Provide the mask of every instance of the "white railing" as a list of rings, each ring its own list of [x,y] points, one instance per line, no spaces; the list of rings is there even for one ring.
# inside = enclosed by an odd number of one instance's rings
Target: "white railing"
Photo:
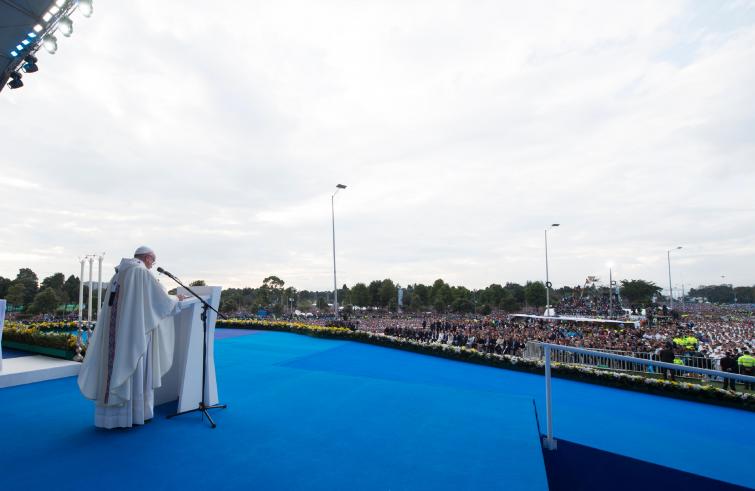
[[[660,361],[659,355],[651,352],[638,352],[589,348],[593,353],[589,355],[571,353],[562,351],[551,353],[551,362],[602,368],[617,371],[637,373],[646,375],[651,370],[644,365],[634,362],[638,359]],[[695,356],[682,355],[677,357],[682,360],[685,366],[698,368],[713,369],[719,369],[718,360],[710,358]],[[539,341],[528,341],[525,346],[524,357],[529,359],[544,360],[544,351]],[[605,353],[627,356],[632,361],[609,360],[601,355]]]
[[[543,443],[547,450],[556,450],[556,442],[553,437],[551,381],[551,351],[560,351],[599,357],[611,360],[623,361],[677,371],[681,371],[714,377],[719,377],[737,380],[744,382],[755,383],[755,376],[750,376],[701,368],[689,367],[682,365],[607,353],[581,348],[544,343],[539,343],[544,350],[545,358],[546,414],[547,433]]]

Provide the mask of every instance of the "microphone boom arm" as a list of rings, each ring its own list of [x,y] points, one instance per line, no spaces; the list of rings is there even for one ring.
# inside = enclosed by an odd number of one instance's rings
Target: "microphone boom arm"
[[[195,297],[207,308],[213,311],[220,317],[224,319],[228,319],[228,317],[221,313],[200,296],[189,287],[184,284],[175,276],[169,272],[160,267],[156,268],[160,273],[165,275],[172,279]]]

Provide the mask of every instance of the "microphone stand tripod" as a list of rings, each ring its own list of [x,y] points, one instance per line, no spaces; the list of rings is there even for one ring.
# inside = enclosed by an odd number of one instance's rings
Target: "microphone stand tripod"
[[[206,301],[190,288],[182,283],[179,279],[166,271],[162,270],[161,272],[167,275],[195,297],[202,303],[202,310],[201,318],[203,322],[203,329],[204,333],[203,340],[202,391],[202,398],[197,408],[168,415],[167,419],[177,416],[194,412],[201,412],[209,421],[213,430],[217,426],[208,411],[210,409],[227,408],[227,404],[214,404],[216,405],[207,404],[205,399],[206,383],[207,357],[208,314],[208,309],[213,311],[222,318],[227,319],[225,315],[219,312]]]

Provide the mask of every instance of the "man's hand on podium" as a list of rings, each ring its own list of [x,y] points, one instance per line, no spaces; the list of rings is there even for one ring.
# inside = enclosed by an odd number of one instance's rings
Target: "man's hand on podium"
[[[185,300],[192,297],[190,295],[178,294],[177,296],[179,300]]]

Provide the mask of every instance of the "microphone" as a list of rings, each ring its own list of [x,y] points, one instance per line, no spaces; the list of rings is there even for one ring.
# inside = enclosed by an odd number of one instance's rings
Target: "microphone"
[[[159,273],[164,274],[169,277],[173,279],[177,279],[171,273],[163,269],[162,267],[158,267],[157,270]]]

